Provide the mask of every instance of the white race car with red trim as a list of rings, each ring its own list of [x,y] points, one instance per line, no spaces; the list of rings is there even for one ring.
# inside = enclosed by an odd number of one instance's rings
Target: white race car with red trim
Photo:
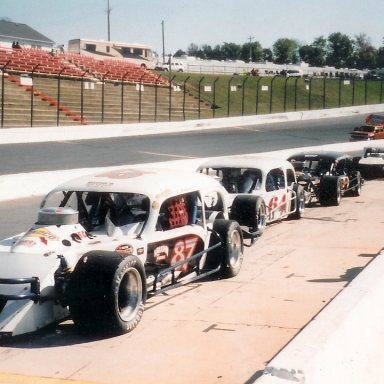
[[[261,236],[266,224],[288,218],[298,219],[302,217],[305,206],[303,189],[297,182],[293,166],[287,161],[282,159],[263,156],[249,156],[218,158],[205,161],[197,168],[198,172],[211,176],[216,179],[222,184],[229,194],[230,217],[241,217],[242,214],[247,215],[246,211],[251,199],[256,205],[254,209],[257,213],[256,226],[252,229]]]
[[[0,241],[0,336],[10,336],[28,333],[70,317],[81,330],[104,331],[119,334],[133,330],[141,319],[146,298],[182,284],[219,272],[226,277],[232,277],[238,274],[242,264],[244,243],[241,227],[237,221],[228,219],[226,192],[218,182],[209,177],[195,173],[161,170],[119,169],[115,171],[104,172],[67,182],[51,191],[43,200],[36,223],[26,233]],[[250,205],[248,215],[255,216]]]

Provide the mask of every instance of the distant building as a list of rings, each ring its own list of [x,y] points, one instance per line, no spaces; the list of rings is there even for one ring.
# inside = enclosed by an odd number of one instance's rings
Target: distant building
[[[98,59],[103,59],[112,58],[123,59],[131,62],[135,64],[144,66],[150,69],[154,69],[157,58],[152,50],[151,46],[144,44],[133,43],[115,42],[110,41],[87,39],[81,38],[79,39],[73,39],[68,41],[68,51],[74,53],[89,56]]]
[[[22,48],[34,48],[46,50],[50,50],[53,49],[55,42],[50,39],[32,28],[25,24],[13,22],[2,20],[0,20],[0,47],[4,47],[11,48],[13,43],[17,41]]]

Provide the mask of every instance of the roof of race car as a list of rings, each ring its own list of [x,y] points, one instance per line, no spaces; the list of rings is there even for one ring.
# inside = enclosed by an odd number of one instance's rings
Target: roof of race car
[[[243,157],[220,157],[208,160],[200,164],[197,169],[198,171],[205,168],[257,168],[267,173],[272,169],[279,168],[284,168],[282,169],[290,168],[291,170],[292,166],[290,162],[280,158],[269,157],[265,156],[245,156]]]
[[[164,198],[208,188],[212,188],[216,190],[223,190],[219,182],[208,176],[189,171],[164,169],[146,169],[120,168],[115,170],[102,171],[70,180],[54,188],[51,192],[58,191],[82,191],[105,192],[117,192],[138,193],[146,195],[151,198],[159,198],[160,195]]]
[[[333,161],[340,160],[346,158],[350,158],[350,155],[341,152],[333,151],[302,151],[304,152],[299,152],[292,155],[288,157],[288,161],[293,160],[299,161],[310,160],[316,160],[323,159]]]

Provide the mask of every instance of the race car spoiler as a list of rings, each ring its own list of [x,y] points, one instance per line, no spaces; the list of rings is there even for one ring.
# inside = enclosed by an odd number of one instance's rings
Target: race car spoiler
[[[384,127],[384,115],[374,114],[369,114],[365,119],[365,123],[366,125],[375,126],[380,126]]]
[[[32,300],[35,304],[39,302],[40,296],[40,281],[38,277],[34,277],[30,278],[22,278],[0,279],[0,284],[10,285],[21,284],[30,284],[30,293],[28,294],[11,295],[7,294],[0,294],[0,301],[15,300]]]

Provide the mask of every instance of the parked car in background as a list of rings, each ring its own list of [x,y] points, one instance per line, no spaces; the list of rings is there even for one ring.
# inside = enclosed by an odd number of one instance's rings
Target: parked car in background
[[[375,140],[384,139],[384,115],[370,114],[365,119],[365,125],[360,126],[355,128],[350,134],[350,141],[367,140]]]
[[[384,177],[384,146],[380,147],[378,146],[376,147],[368,147],[364,148],[364,152],[363,156],[359,161],[358,166],[361,173],[363,177],[367,178]]]
[[[227,193],[221,185],[210,177],[195,173],[160,170],[118,169],[79,178],[65,183],[51,191],[43,200],[36,222],[26,233],[0,241],[0,337],[29,333],[71,317],[80,330],[120,334],[132,331],[138,324],[143,314],[146,298],[218,272],[224,277],[235,277],[241,269],[243,257],[243,236],[239,223],[228,218]],[[249,204],[245,209],[252,218],[257,214]]]
[[[171,64],[167,63],[163,63],[156,66],[155,69],[161,71],[165,71],[184,72],[185,69],[184,64],[184,63],[176,61],[172,61]]]
[[[363,180],[357,165],[358,159],[343,153],[334,151],[308,151],[293,154],[287,160],[292,163],[297,175],[298,183],[304,188],[306,205],[310,205],[317,202],[323,205],[339,205],[341,200],[342,196],[349,193],[354,196],[360,196]]]
[[[293,166],[286,160],[277,158],[256,156],[248,156],[246,157],[224,157],[207,160],[198,166],[197,171],[210,176],[218,180],[229,194],[229,201],[230,217],[241,217],[246,214],[247,205],[252,204],[257,212],[254,230],[261,236],[267,224],[285,219],[300,219],[304,212],[304,190],[297,182]]]

